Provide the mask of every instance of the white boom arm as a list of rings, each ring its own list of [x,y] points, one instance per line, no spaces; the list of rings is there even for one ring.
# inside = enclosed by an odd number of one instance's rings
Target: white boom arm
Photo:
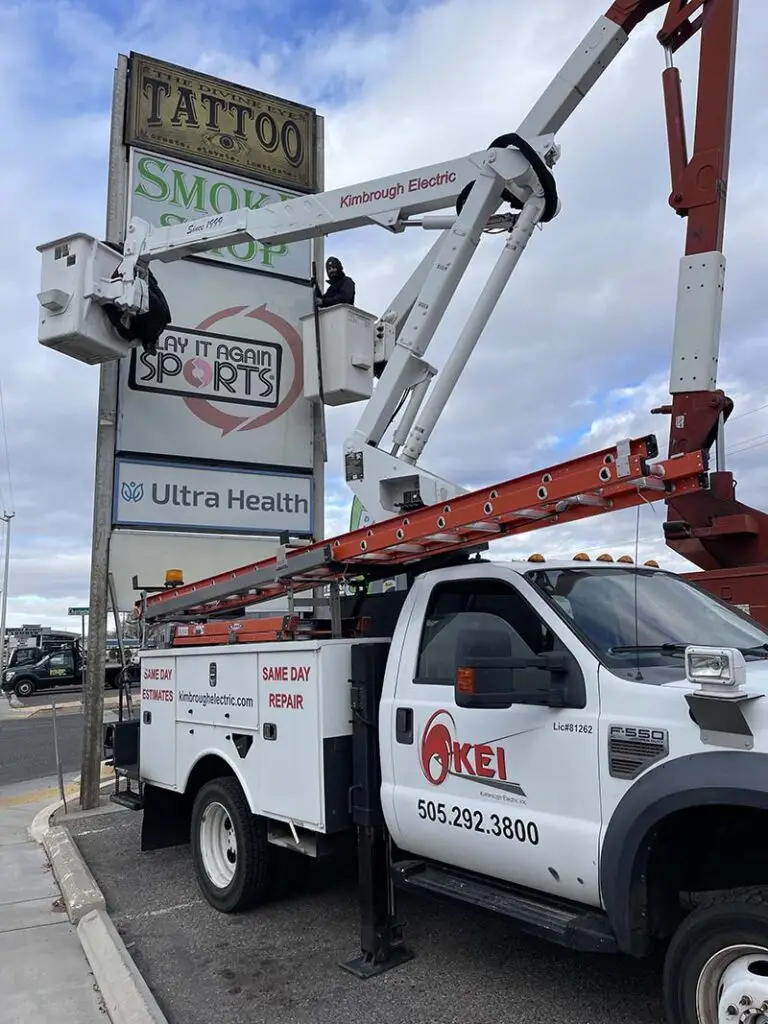
[[[542,135],[517,148],[498,146],[458,159],[315,195],[302,196],[254,210],[239,210],[158,229],[135,217],[129,222],[122,255],[91,239],[90,270],[81,284],[82,299],[114,306],[124,314],[146,313],[150,305],[143,267],[150,261],[171,262],[193,254],[248,241],[277,244],[325,235],[366,225],[377,225],[395,233],[417,224],[410,218],[454,206],[458,213],[422,218],[418,226],[440,230],[440,237],[381,319],[394,327],[395,347],[356,429],[345,445],[346,478],[373,519],[389,516],[414,502],[432,503],[462,492],[458,486],[412,468],[531,234],[549,206],[547,220],[556,215],[559,207],[549,171],[560,155],[552,137]],[[423,422],[414,421],[435,370],[422,358],[483,234],[493,228],[510,232],[506,248],[446,366],[445,382],[429,401]],[[40,343],[66,348],[73,336],[66,321],[74,291],[61,286],[71,260],[73,239],[61,239],[40,248],[43,254]],[[108,358],[123,356],[133,346],[126,341],[118,345],[105,317],[89,325],[87,319],[94,311],[81,309],[75,327],[77,350],[69,353],[82,356],[90,339],[96,347],[105,336],[109,338]],[[409,401],[396,445],[407,443],[403,459],[377,448],[405,395]],[[495,214],[502,202],[512,196],[521,210],[519,216]]]
[[[414,467],[484,327],[537,224],[556,215],[559,205],[549,171],[561,154],[553,137],[626,43],[629,36],[611,20],[601,16],[521,123],[518,135],[499,140],[486,150],[458,159],[319,194],[298,197],[254,210],[241,210],[156,230],[135,217],[129,224],[122,256],[87,236],[72,236],[38,247],[43,256],[39,342],[91,363],[124,356],[131,346],[109,331],[99,305],[111,304],[128,315],[148,309],[148,291],[142,268],[152,258],[166,263],[196,253],[249,241],[277,244],[323,236],[367,225],[377,225],[396,233],[415,225],[444,231],[379,322],[394,326],[395,346],[381,378],[344,450],[346,479],[374,521],[419,503],[434,504],[464,490]],[[506,244],[419,418],[419,412],[436,370],[422,358],[484,232],[493,227],[510,228]],[[63,285],[64,263],[74,265],[73,250],[89,246],[72,290]],[[406,400],[390,454],[377,447]],[[503,200],[512,196],[521,212],[517,217],[494,216]],[[453,206],[458,203],[456,216],[417,216]]]

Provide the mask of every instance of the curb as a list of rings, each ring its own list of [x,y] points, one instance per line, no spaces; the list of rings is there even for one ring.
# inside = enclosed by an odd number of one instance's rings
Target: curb
[[[59,799],[38,812],[28,829],[30,836],[45,849],[64,900],[70,922],[76,926],[78,937],[92,971],[111,1024],[169,1024],[135,964],[106,911],[106,901],[78,848],[65,826],[48,824],[52,815],[63,804]],[[112,778],[100,783],[100,790],[114,785]]]
[[[61,826],[54,826],[46,831],[43,836],[43,846],[48,856],[53,872],[62,894],[70,922],[76,926],[82,917],[92,911],[104,911],[106,906],[104,897],[76,845],[65,828]]]
[[[29,836],[39,845],[43,845],[45,835],[50,826],[50,819],[53,814],[59,807],[63,806],[60,798],[44,807],[36,814],[28,828]]]
[[[74,711],[83,709],[83,701],[75,701],[65,702],[55,705],[57,713],[69,713]],[[48,705],[41,705],[28,709],[25,717],[33,717],[39,714],[53,711],[53,704]],[[106,703],[103,707],[107,708]]]
[[[62,799],[58,798],[57,800],[45,806],[36,814],[27,830],[30,838],[39,845],[43,845],[46,832],[51,828],[50,820],[55,811],[63,807]],[[104,790],[109,786],[114,785],[114,778],[104,779],[100,782],[100,790]],[[77,787],[80,783],[79,775],[71,785]],[[105,769],[105,762],[102,762],[102,774]]]
[[[77,927],[78,936],[89,962],[112,1024],[167,1024],[167,1020],[127,950],[112,921],[104,910],[92,910],[81,918]]]
[[[35,706],[31,707],[25,706],[15,706],[9,704],[14,719],[27,719],[43,713],[49,713],[53,711],[53,704]],[[68,714],[83,710],[84,705],[81,700],[58,703],[55,705],[57,713]],[[113,711],[119,706],[119,698],[111,697],[104,700],[104,710]],[[141,699],[137,697],[133,701],[134,705],[138,705]]]

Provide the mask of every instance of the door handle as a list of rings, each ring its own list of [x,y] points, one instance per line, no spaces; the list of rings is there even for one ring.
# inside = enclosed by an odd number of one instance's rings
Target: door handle
[[[413,709],[405,707],[398,707],[396,713],[396,742],[408,745],[413,744]]]

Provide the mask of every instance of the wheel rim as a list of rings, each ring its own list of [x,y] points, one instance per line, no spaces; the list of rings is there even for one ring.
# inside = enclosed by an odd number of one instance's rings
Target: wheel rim
[[[201,817],[199,834],[201,858],[206,873],[214,886],[221,889],[226,888],[233,880],[237,864],[237,842],[233,822],[227,809],[220,802],[211,802],[205,809]]]
[[[18,688],[18,695],[21,697],[26,697],[32,694],[32,690],[31,686],[27,683],[21,683]]]
[[[748,944],[740,944],[725,948],[711,957],[703,967],[698,980],[696,992],[696,1011],[699,1024],[768,1024],[768,947]]]

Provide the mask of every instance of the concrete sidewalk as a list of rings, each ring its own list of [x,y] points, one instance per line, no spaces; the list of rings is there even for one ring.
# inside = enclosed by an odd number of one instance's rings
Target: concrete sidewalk
[[[57,715],[81,714],[84,709],[82,697],[69,694],[58,694],[54,693],[44,695],[49,699],[43,704],[31,705],[11,694],[0,693],[0,719],[7,721],[19,720],[39,716],[51,716],[55,702]],[[119,703],[119,696],[104,696],[104,722],[117,720],[117,714]],[[134,711],[138,711],[141,702],[139,695],[132,694]]]
[[[10,1024],[104,1024],[105,1012],[100,995],[75,927],[69,921],[62,897],[43,848],[30,838],[28,829],[35,814],[51,802],[51,789],[55,792],[56,778],[27,783],[3,786],[0,798],[0,992],[3,1006],[2,1019]]]

